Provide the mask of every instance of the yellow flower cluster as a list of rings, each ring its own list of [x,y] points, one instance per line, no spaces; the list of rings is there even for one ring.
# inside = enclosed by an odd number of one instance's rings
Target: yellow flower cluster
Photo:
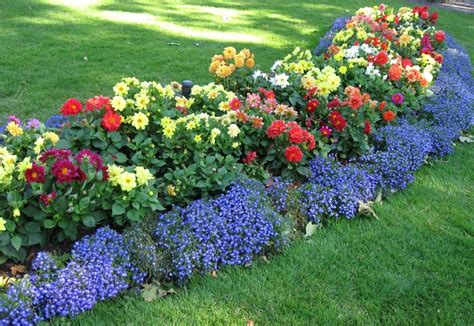
[[[10,184],[12,180],[12,176],[15,170],[16,166],[17,156],[10,153],[8,151],[5,147],[0,147],[0,185],[5,186],[11,185]]]
[[[336,91],[340,85],[341,81],[340,77],[336,73],[335,69],[327,65],[325,68],[321,70],[317,68],[312,69],[301,78],[302,87],[305,89],[310,89],[317,86],[317,93],[323,96],[328,96],[332,92]]]
[[[149,170],[144,168],[140,166],[135,167],[135,171],[134,173],[126,171],[122,167],[115,165],[108,165],[107,168],[109,175],[109,182],[114,186],[120,186],[121,189],[128,192],[134,189],[138,186],[146,185],[149,181],[154,179],[154,177]]]
[[[246,49],[241,50],[238,54],[234,47],[226,47],[222,54],[216,55],[215,54],[211,60],[211,63],[209,67],[209,72],[216,75],[220,78],[225,78],[230,76],[236,69],[245,67],[252,68],[255,64],[254,58],[254,54],[250,50]]]
[[[287,72],[294,72],[299,74],[303,74],[315,66],[312,61],[312,53],[308,50],[303,51],[300,47],[296,47],[293,52],[289,54],[283,59],[282,64],[283,69]]]
[[[13,121],[10,121],[6,127],[6,130],[14,137],[20,136],[23,134],[23,130],[20,125]]]
[[[46,141],[50,141],[53,146],[59,141],[59,137],[56,133],[52,132],[45,132],[35,140],[34,154],[39,155],[44,148],[46,146],[44,146]]]

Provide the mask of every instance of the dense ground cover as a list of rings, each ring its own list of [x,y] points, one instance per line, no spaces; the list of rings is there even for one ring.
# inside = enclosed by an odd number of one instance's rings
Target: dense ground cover
[[[360,7],[373,5],[373,1],[292,1],[241,1],[237,2],[205,1],[194,1],[190,4],[174,1],[143,1],[134,3],[111,1],[66,1],[54,0],[26,1],[3,1],[0,6],[0,118],[13,113],[23,118],[34,117],[44,119],[56,111],[68,97],[88,98],[98,94],[108,95],[112,86],[123,77],[134,76],[142,80],[158,80],[165,83],[175,80],[192,79],[202,85],[211,80],[207,69],[209,57],[230,43],[239,48],[248,47],[255,52],[259,65],[266,68],[270,67],[276,59],[281,58],[297,46],[312,49],[337,17],[349,15]],[[474,27],[470,15],[441,10],[439,28],[447,30],[472,54],[473,46],[469,36]],[[413,5],[409,2],[385,1],[390,5]]]
[[[415,150],[414,152],[407,152],[407,154],[411,155],[415,155],[410,159],[408,160],[413,160],[413,163],[409,163],[411,164],[415,164],[416,166],[409,169],[416,169],[418,166],[422,161],[424,154],[422,153],[427,153],[431,151],[431,147],[432,146],[427,143],[426,143],[426,139],[427,135],[423,133],[420,134],[420,131],[417,131],[417,126],[414,130],[413,128],[408,126],[408,128],[414,137],[420,137],[419,140],[422,141],[422,144],[427,144],[420,147],[418,147],[414,146]],[[81,242],[83,243],[78,246],[80,248],[78,249],[76,248],[73,254],[75,258],[73,259],[79,260],[79,262],[84,259],[89,261],[88,264],[95,259],[101,258],[100,257],[95,257],[94,255],[90,256],[90,255],[87,250],[87,249],[89,245],[94,246],[99,246],[99,249],[101,245],[100,243],[92,244],[88,244],[85,242]],[[241,205],[237,202],[235,200],[233,204],[232,202],[233,200],[229,201],[224,195],[223,197],[219,197],[219,198],[223,198],[212,203],[212,207],[211,210],[216,209],[219,211],[227,211],[230,207],[226,205]],[[121,289],[120,288],[125,285],[123,284],[118,283],[115,285],[111,284],[109,288],[104,284],[105,288],[100,286],[96,289],[99,291],[106,291],[100,295],[99,299],[104,297],[113,296],[116,291]],[[401,130],[403,134],[403,129],[407,127],[403,127],[402,129],[396,129],[396,128],[391,131],[389,130],[391,129],[386,129],[386,134],[389,136],[381,136],[384,137],[393,137],[390,139],[397,141],[397,137],[399,141],[403,141],[403,135],[399,135]],[[99,260],[100,265],[99,263],[100,268],[99,267],[94,267],[94,265],[87,265],[88,267],[86,268],[92,268],[91,271],[92,272],[94,276],[92,277],[98,277],[97,281],[101,281],[100,273],[96,273],[101,270],[100,269],[101,268],[109,268],[107,264]],[[66,273],[63,275],[70,275],[67,273],[76,273],[76,271],[85,272],[87,271],[85,270],[76,270],[75,266],[70,264],[64,271]],[[441,122],[445,121],[447,122],[443,115],[439,116],[439,109],[444,110],[444,106],[439,107],[441,108],[436,108],[436,106],[434,106],[429,110],[435,110],[433,111],[439,119],[441,116]],[[51,307],[49,302],[45,308],[48,310],[50,309],[54,309],[50,311],[53,315],[62,312],[56,312],[55,309],[63,309],[61,305],[60,305],[56,307],[52,306]],[[126,253],[123,253],[116,257],[121,260],[126,265],[123,265],[124,268],[128,268],[126,264],[128,257]],[[242,263],[248,260],[244,258],[244,261],[239,261],[241,260],[236,261],[231,257],[227,258],[223,257],[225,259],[229,259],[231,260],[228,262],[233,262]],[[93,304],[94,301],[89,301],[88,297],[84,297],[84,304],[88,305]],[[458,121],[460,122],[462,126],[465,126],[465,122],[461,122],[464,117],[459,116],[460,112],[462,115],[462,111],[456,112],[456,114],[462,119]],[[220,213],[215,217],[220,218],[225,218],[222,222],[226,223],[228,222],[225,222],[226,217]],[[255,240],[260,239],[264,240],[264,234],[259,234],[255,239]],[[434,153],[444,153],[443,149],[436,148]],[[165,216],[165,220],[162,224],[162,227],[167,228],[168,228]],[[456,121],[450,122],[450,124],[454,126],[456,128],[461,125],[456,125]],[[437,137],[441,136],[443,138],[447,136],[448,138],[453,136],[448,136],[445,134],[440,133]],[[213,222],[217,228],[222,227],[217,224],[222,223],[218,221],[217,222]],[[454,101],[453,105],[458,106],[463,102],[458,102]],[[198,210],[195,212],[198,212],[200,208],[198,203],[196,207],[196,205],[193,206]],[[163,245],[165,245],[167,240],[166,239],[166,235],[163,239]],[[402,180],[397,180],[396,183],[398,189],[398,182],[406,182]],[[46,258],[46,261],[41,261],[42,264],[49,264]],[[347,170],[340,170],[340,173],[345,173],[349,170],[345,169]],[[258,253],[259,244],[257,243],[258,241],[254,244],[257,245],[256,249]],[[438,128],[437,126],[433,131],[435,131],[435,135],[437,135],[438,130],[436,128]],[[265,222],[265,220],[268,216],[258,223],[262,222],[266,223]],[[396,135],[394,139],[393,136],[390,136],[390,133]],[[200,217],[198,215],[197,217],[197,221],[200,221]],[[52,297],[48,293],[47,297],[54,298],[54,294],[53,297]],[[460,93],[461,95],[459,96],[463,97],[466,96],[462,93]],[[119,266],[113,267],[116,268],[122,268],[120,264]],[[395,151],[396,151],[400,150],[396,147],[394,147]],[[232,210],[236,208],[230,208],[232,209],[228,212],[231,214]],[[103,237],[104,236],[101,232],[99,237]],[[190,214],[193,212],[189,211],[187,211],[189,212],[184,214]],[[78,279],[78,282],[82,282],[85,280],[82,280]],[[405,177],[408,177],[408,181],[410,179],[409,174]],[[231,199],[232,197],[232,193],[226,196],[230,196]],[[410,142],[410,144],[416,144],[416,142]],[[330,207],[328,213],[330,213],[332,209]],[[118,269],[116,273],[120,273],[120,269]],[[259,207],[261,206],[257,206],[262,204],[259,204],[258,203],[255,207]],[[130,216],[130,218],[134,218],[137,216]],[[320,189],[318,184],[318,186],[315,190]],[[315,221],[318,221],[318,218],[314,218]],[[167,234],[162,232],[158,232],[158,234],[162,234],[160,233]],[[247,205],[247,203],[241,202],[243,203],[241,204]],[[241,216],[245,219],[249,217]],[[442,85],[446,85],[442,83],[441,83],[441,87],[443,87]],[[316,168],[317,170],[317,165],[320,163],[316,163]],[[75,291],[73,286],[71,290]],[[212,212],[212,214],[217,213],[217,210],[216,212]],[[422,154],[421,157],[421,162],[420,159],[420,154]],[[403,175],[405,175],[405,171],[403,171]],[[368,197],[369,198],[374,195],[373,194]],[[177,264],[181,264],[178,260]],[[199,263],[196,267],[200,267]],[[63,300],[62,298],[58,298],[59,300]],[[317,178],[316,180],[315,178],[316,183],[318,182]],[[78,160],[79,162],[79,160],[76,156],[76,160]],[[393,180],[387,179],[391,182]],[[327,186],[327,184],[323,185],[321,186]],[[391,187],[386,188],[390,190]],[[241,249],[247,250],[245,248],[245,247]],[[180,268],[179,265],[175,266]],[[461,80],[457,80],[461,82],[463,81]],[[348,211],[342,211],[343,213]],[[169,221],[173,221],[173,217],[172,219]],[[72,105],[70,108],[73,109]],[[417,151],[418,148],[421,150]],[[98,168],[97,164],[95,167]],[[122,189],[124,188],[121,184]],[[140,278],[137,274],[138,279]],[[48,292],[49,290],[44,289]],[[449,85],[448,87],[448,92],[449,90]],[[94,270],[98,268],[99,268],[98,270]],[[249,205],[251,203],[249,202],[248,202]],[[171,213],[171,214],[175,214],[176,212],[175,213]],[[119,288],[114,288],[114,287],[118,287]],[[410,151],[414,150],[410,149]],[[368,158],[369,160],[370,162],[370,158]],[[235,192],[235,188],[233,191]],[[245,199],[243,200],[247,200],[249,199]],[[259,209],[257,208],[257,212]],[[170,215],[171,217],[174,215]],[[88,223],[90,222],[88,219]],[[173,264],[175,263],[173,260]],[[67,290],[65,289],[65,291],[69,291]],[[86,295],[85,293],[82,295]],[[400,187],[403,188],[404,186]],[[119,212],[116,213],[120,214]],[[241,221],[245,222],[244,220]],[[236,225],[239,227],[241,226]],[[424,128],[423,125],[422,128]],[[379,157],[382,158],[382,156]],[[405,162],[402,163],[405,164]],[[252,239],[252,237],[249,238]],[[86,286],[89,287],[89,285]],[[230,127],[229,130],[230,132]],[[443,130],[445,129],[440,129]],[[445,130],[448,131],[450,130]],[[429,138],[432,136],[428,137]],[[414,145],[409,145],[412,146]],[[384,164],[386,163],[381,163]],[[338,182],[340,181],[335,181]],[[253,196],[252,194],[251,197]],[[128,213],[127,216],[128,218]],[[346,216],[349,217],[351,216]],[[174,232],[176,231],[171,231]],[[106,249],[109,250],[111,249]],[[124,255],[126,256],[121,256]],[[102,266],[104,263],[103,267]],[[55,293],[50,293],[53,294]]]
[[[140,298],[129,296],[101,304],[72,321],[78,325],[94,325],[102,322],[152,324],[158,322],[184,324],[245,324],[249,319],[261,324],[321,324],[332,323],[395,324],[472,324],[474,320],[472,309],[472,260],[468,252],[473,246],[474,173],[470,167],[474,164],[472,144],[457,147],[456,153],[420,170],[413,185],[404,191],[394,195],[376,209],[380,219],[361,219],[355,222],[343,220],[319,231],[310,240],[297,242],[281,256],[275,257],[268,263],[260,261],[249,268],[227,268],[215,278],[209,276],[197,277],[176,296],[149,303]]]

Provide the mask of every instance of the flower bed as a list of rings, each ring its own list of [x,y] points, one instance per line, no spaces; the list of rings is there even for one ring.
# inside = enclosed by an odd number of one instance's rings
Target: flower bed
[[[334,218],[351,218],[371,210],[370,201],[406,187],[413,179],[413,174],[428,158],[446,155],[453,150],[453,142],[472,124],[473,88],[469,57],[451,38],[433,28],[437,15],[424,8],[402,9],[394,15],[391,8],[380,7],[362,9],[344,25],[337,21],[329,33],[333,43],[325,45],[322,57],[312,58],[308,51],[297,50],[275,65],[271,74],[254,70],[255,58],[251,51],[228,48],[211,60],[210,72],[216,75],[216,83],[193,87],[190,98],[181,97],[177,84],[164,85],[127,78],[114,87],[115,96],[111,99],[101,96],[88,100],[84,106],[75,99],[68,100],[61,109],[62,117],[54,117],[44,126],[33,120],[23,127],[16,117],[10,117],[1,154],[3,188],[9,187],[0,201],[0,246],[3,256],[22,261],[29,247],[54,240],[73,239],[102,224],[132,225],[121,234],[106,227],[74,243],[70,259],[65,260],[48,253],[40,253],[33,261],[30,275],[10,285],[0,296],[1,323],[31,324],[57,316],[73,316],[92,307],[96,302],[113,297],[130,287],[151,280],[184,282],[194,274],[213,272],[226,265],[250,264],[255,256],[277,252],[303,229],[310,235],[315,226]],[[156,218],[150,212],[168,209]],[[441,54],[445,36],[448,49]]]

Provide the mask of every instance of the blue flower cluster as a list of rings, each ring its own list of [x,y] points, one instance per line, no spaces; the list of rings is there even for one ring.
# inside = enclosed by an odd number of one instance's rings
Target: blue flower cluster
[[[93,235],[87,236],[74,244],[70,260],[64,267],[60,267],[58,263],[52,255],[47,253],[39,253],[32,264],[32,272],[30,277],[10,286],[6,294],[0,297],[0,325],[8,325],[12,324],[25,325],[34,324],[41,320],[49,319],[56,316],[73,316],[90,309],[99,301],[114,297],[132,285],[141,284],[145,276],[132,262],[122,235],[108,228],[101,228]]]
[[[312,51],[315,56],[320,55],[324,53],[332,43],[334,37],[337,33],[338,32],[344,28],[346,24],[346,21],[351,17],[338,17],[340,18],[336,18],[332,25],[330,29],[320,40],[319,44]]]
[[[307,183],[298,189],[299,195],[298,197],[300,210],[311,222],[318,223],[327,218],[335,218],[340,217],[353,218],[357,215],[359,202],[366,202],[373,199],[376,195],[377,187],[379,180],[377,176],[355,165],[343,165],[330,158],[316,157],[310,163],[311,175]]]
[[[183,282],[195,273],[203,273],[218,269],[224,265],[244,265],[250,263],[256,255],[281,244],[278,230],[281,224],[281,216],[269,206],[269,199],[266,195],[264,186],[260,182],[250,179],[243,179],[234,183],[227,192],[210,201],[198,200],[183,208],[177,207],[158,218],[155,236],[158,248],[163,251],[161,255],[164,259],[161,263],[163,275],[168,278]]]

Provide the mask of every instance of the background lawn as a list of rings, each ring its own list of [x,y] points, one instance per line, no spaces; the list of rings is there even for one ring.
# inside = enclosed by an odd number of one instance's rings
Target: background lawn
[[[56,112],[67,98],[76,97],[84,100],[95,95],[111,95],[113,85],[123,77],[134,76],[140,79],[167,82],[175,80],[191,79],[199,83],[206,83],[212,80],[207,70],[211,56],[230,44],[240,48],[247,47],[256,53],[256,63],[267,70],[276,59],[282,58],[296,46],[312,49],[336,17],[351,15],[360,7],[374,5],[376,1],[317,0],[276,0],[226,1],[204,0],[189,1],[149,0],[132,1],[124,0],[15,0],[0,2],[0,120],[13,113],[23,118],[37,117],[44,119]],[[446,29],[473,53],[474,47],[471,36],[474,32],[474,18],[470,15],[443,11],[439,23],[440,28]],[[412,2],[386,1],[387,4],[399,6],[403,4],[414,6]]]
[[[247,319],[266,324],[311,324],[336,323],[473,324],[473,265],[474,158],[472,145],[462,145],[452,156],[418,172],[415,184],[388,199],[378,210],[380,220],[341,221],[329,228],[321,230],[309,242],[299,241],[282,255],[272,259],[269,264],[261,262],[250,268],[228,268],[216,278],[198,277],[175,296],[150,303],[128,296],[102,304],[76,319],[72,323],[96,325],[124,323],[143,324],[195,324],[245,324]],[[123,76],[166,82],[187,79],[202,83],[211,81],[207,68],[212,55],[228,45],[251,48],[256,54],[257,64],[266,69],[277,59],[281,58],[296,46],[312,49],[336,17],[350,15],[359,7],[373,5],[376,1],[312,1],[308,0],[224,1],[185,1],[39,0],[0,1],[0,120],[13,113],[23,118],[38,117],[44,119],[56,112],[69,96],[84,99],[98,94],[111,95],[112,86]],[[441,11],[439,26],[455,36],[468,49],[472,59],[474,23],[473,15]],[[390,5],[415,4],[399,1],[384,1]]]

